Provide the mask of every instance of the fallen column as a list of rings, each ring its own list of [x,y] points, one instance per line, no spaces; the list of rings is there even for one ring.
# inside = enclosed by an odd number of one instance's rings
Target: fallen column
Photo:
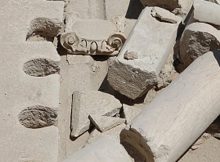
[[[203,0],[195,0],[193,5],[194,9],[194,16],[193,18],[198,21],[203,22],[204,22],[215,25],[220,26],[220,5],[212,2],[210,2]]]
[[[72,156],[64,161],[65,162],[133,162],[133,161],[121,144],[114,138],[110,136],[104,136],[97,140],[93,143],[87,146],[81,150],[72,155]]]
[[[220,48],[220,33],[217,29],[212,26],[208,24],[196,22],[197,23],[190,24],[185,30],[180,41],[180,50],[179,59],[181,64],[180,64],[178,68],[181,72],[183,70],[192,63],[195,59],[204,54],[210,51],[212,51]]]
[[[121,134],[121,140],[122,144],[128,144],[141,153],[147,162],[175,162],[196,140],[218,116],[220,112],[220,99],[219,101],[220,91],[219,87],[220,83],[220,69],[219,65],[220,59],[220,51],[209,52],[199,58],[194,62],[172,83],[157,96],[142,112],[138,117],[134,119],[130,127],[130,130],[123,130]]]
[[[170,12],[164,9],[157,7],[146,7],[142,12],[138,20],[136,25],[124,45],[117,58],[109,62],[109,67],[107,79],[113,89],[126,96],[132,99],[135,99],[142,96],[154,86],[157,82],[157,78],[169,55],[172,51],[175,43],[178,27],[182,18],[176,16]]]

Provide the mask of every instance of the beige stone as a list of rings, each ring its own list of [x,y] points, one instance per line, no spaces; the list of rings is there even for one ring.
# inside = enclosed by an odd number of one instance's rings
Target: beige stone
[[[59,1],[55,2],[49,1],[40,1],[18,0],[9,0],[1,3],[0,10],[0,15],[1,19],[0,20],[1,24],[0,28],[1,34],[0,41],[3,42],[25,42],[27,36],[31,29],[31,22],[37,18],[46,18],[52,20],[56,20],[56,22],[62,22],[63,18],[64,2]]]
[[[90,120],[95,126],[99,131],[104,132],[113,128],[123,123],[125,123],[125,119],[120,118],[116,117],[102,116],[93,115],[89,115],[89,118]]]
[[[109,20],[117,16],[121,16],[125,17],[128,7],[130,0],[119,0],[121,1],[115,0],[106,0],[105,2],[106,18],[106,19],[110,19]]]
[[[2,106],[0,110],[0,121],[1,125],[0,132],[0,143],[1,161],[13,162],[16,161],[34,161],[57,162],[59,133],[57,127],[55,127],[56,123],[56,114],[55,112],[59,106],[59,96],[60,80],[59,74],[51,73],[44,77],[36,77],[25,73],[23,68],[25,63],[31,60],[40,58],[52,60],[58,63],[60,59],[54,46],[52,43],[42,42],[33,42],[21,43],[15,42],[17,43],[1,43],[0,47],[1,51],[0,68],[1,71],[0,76],[0,88],[2,93],[0,95],[0,103]],[[52,115],[50,119],[44,117],[47,115]]]
[[[220,9],[220,5],[218,4],[217,4],[203,0],[195,0],[193,5],[194,9],[194,16],[193,18],[198,21],[207,23],[215,25],[220,26],[220,14],[219,16]]]
[[[196,140],[219,115],[220,111],[220,105],[219,98],[220,92],[218,87],[220,83],[219,62],[220,60],[219,55],[220,51],[209,52],[199,58],[195,61],[173,82],[156,97],[142,112],[132,123],[129,131],[124,130],[121,136],[122,143],[129,143],[142,154],[145,160],[149,162],[167,162],[176,161]],[[185,93],[179,93],[183,91]]]
[[[212,26],[208,24],[202,23],[197,23],[199,22],[191,24],[187,26],[181,38],[180,43],[180,56],[179,58],[181,63],[180,66],[182,67],[178,68],[182,71],[183,70],[192,63],[195,59],[209,51],[215,50],[219,48],[220,48],[220,33],[217,29]]]
[[[105,132],[100,132],[99,130],[95,129],[91,132],[88,140],[87,143],[89,143],[89,144],[99,139],[100,137],[108,135],[108,136],[112,136],[116,138],[120,144],[120,134],[122,130],[126,127],[126,124],[122,123],[124,124],[121,124]]]
[[[113,116],[119,113],[120,109],[122,106],[120,102],[113,96],[110,95],[102,92],[96,91],[88,91],[83,92],[75,91],[74,93],[73,91],[72,106],[72,111],[71,132],[71,136],[73,137],[77,137],[88,130],[90,125],[89,115],[97,115],[101,116],[104,115],[109,116]]]
[[[219,162],[220,160],[219,151],[220,153],[220,140],[218,140],[212,137],[210,137],[197,149],[193,151],[189,151],[177,162],[190,162],[188,161],[197,162]]]
[[[123,113],[125,117],[126,121],[126,124],[130,124],[134,118],[140,114],[142,110],[143,109],[138,107],[132,106],[128,106],[130,105],[123,104]]]
[[[164,8],[169,10],[172,11],[176,9],[181,9],[179,10],[183,13],[180,14],[188,14],[189,10],[190,10],[193,3],[193,0],[141,0],[142,4],[146,6],[156,6]]]
[[[84,148],[75,153],[70,157],[67,159],[63,161],[65,162],[109,162],[133,162],[133,161],[128,154],[121,144],[113,137],[109,136],[104,136],[99,139],[95,141],[95,142],[88,145]]]
[[[157,78],[169,55],[172,52],[176,38],[178,26],[181,20],[182,19],[165,10],[161,8],[155,7],[146,7],[142,12],[136,24],[124,45],[117,59],[112,59],[109,63],[109,69],[107,78],[109,82],[113,89],[126,96],[132,99],[135,99],[142,96],[154,86],[157,82]],[[138,59],[130,60],[124,59],[124,55],[128,52],[134,52],[138,54]],[[173,21],[171,22],[162,22],[156,18],[152,14],[156,12],[161,16],[168,21]]]

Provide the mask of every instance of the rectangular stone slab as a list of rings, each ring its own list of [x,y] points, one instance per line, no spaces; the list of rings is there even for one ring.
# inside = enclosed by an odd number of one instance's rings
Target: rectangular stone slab
[[[70,157],[67,159],[63,161],[65,162],[133,162],[133,161],[130,157],[126,151],[123,147],[115,137],[107,136],[103,136],[94,142],[88,145],[79,151],[75,153]]]
[[[120,53],[117,59],[114,60],[109,63],[108,81],[113,88],[114,89],[124,95],[132,99],[135,99],[142,96],[145,93],[154,85],[157,83],[157,78],[168,57],[168,55],[172,52],[176,38],[177,32],[178,27],[181,19],[170,12],[164,9],[157,7],[146,7],[142,12],[138,19],[137,23],[131,32]],[[125,57],[126,54],[133,55],[137,57],[132,59],[127,60]]]
[[[40,58],[44,58],[59,62],[60,58],[57,53],[52,43],[44,42],[26,43],[1,43],[0,46],[1,53],[0,60],[0,102],[1,106],[0,111],[0,144],[1,161],[8,161],[12,162],[17,161],[34,161],[57,162],[58,150],[58,144],[59,136],[57,127],[53,126],[43,128],[33,129],[25,127],[22,124],[19,120],[19,115],[21,111],[31,106],[40,105],[49,107],[56,110],[59,106],[59,91],[60,79],[59,74],[54,74],[43,77],[36,77],[26,74],[23,69],[24,63],[33,59]]]
[[[36,18],[42,17],[51,19],[55,19],[61,22],[63,21],[64,2],[60,1],[55,2],[49,1],[40,1],[18,0],[8,0],[6,1],[2,1],[0,7],[0,24],[1,22],[0,31],[0,42],[24,42],[26,41],[26,37],[29,30],[31,21],[35,19]]]

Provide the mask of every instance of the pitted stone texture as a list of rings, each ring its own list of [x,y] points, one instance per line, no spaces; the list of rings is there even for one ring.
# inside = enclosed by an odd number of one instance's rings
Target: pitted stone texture
[[[203,0],[195,0],[193,5],[194,9],[194,14],[193,18],[198,21],[211,24],[218,26],[219,29],[220,27],[220,14],[219,16],[220,10],[220,5],[218,4],[217,4]]]
[[[195,59],[209,51],[215,50],[220,48],[220,33],[217,29],[212,26],[208,24],[202,23],[195,23],[188,25],[184,32],[181,39],[180,44],[180,58],[179,58],[181,63],[179,66],[179,70],[181,71],[183,70],[192,63]]]
[[[52,60],[47,59],[43,58],[36,58],[38,59],[34,59],[29,61],[25,63],[24,62],[24,66],[23,69],[25,73],[31,76],[40,77],[48,76],[49,75],[59,73],[60,69],[59,67],[59,63]]]
[[[62,23],[56,19],[51,19],[43,17],[40,17],[35,19],[30,22],[29,33],[28,31],[26,40],[39,40],[39,38],[41,38],[40,40],[44,40],[53,41],[54,37],[55,37],[63,31],[63,23]]]
[[[0,124],[2,125],[0,129],[0,143],[1,161],[6,161],[10,162],[19,161],[34,161],[57,162],[58,150],[58,142],[59,138],[58,129],[53,126],[37,129],[32,129],[24,127],[19,121],[18,117],[22,110],[27,107],[31,107],[37,105],[42,105],[48,107],[55,108],[59,108],[59,88],[60,82],[58,73],[46,77],[38,78],[27,75],[23,70],[24,63],[32,59],[41,58],[50,59],[57,62],[61,59],[60,58],[52,43],[44,42],[27,42],[25,43],[17,43],[13,44],[3,43],[0,46],[1,51],[0,68],[0,89],[2,93],[0,95],[0,103],[2,107],[0,110]]]
[[[65,11],[66,17],[70,16],[71,14],[74,17],[82,19],[89,19],[93,18],[100,19],[105,19],[105,5],[104,0],[68,0],[68,2],[66,6]]]
[[[65,162],[134,162],[130,157],[124,148],[118,141],[116,138],[109,136],[104,136],[95,141],[95,142],[88,145],[84,148],[75,153],[70,157],[67,159],[63,161]]]
[[[57,114],[56,110],[55,110],[51,108],[39,105],[37,105],[35,106],[29,107],[25,109],[20,112],[18,118],[19,118],[19,122],[24,126],[28,128],[32,128],[34,129],[38,128],[47,127],[52,125],[56,125],[57,121]]]
[[[157,78],[169,55],[172,52],[176,38],[178,26],[181,20],[182,19],[174,15],[168,11],[161,8],[156,7],[154,8],[150,7],[146,7],[142,12],[135,26],[129,36],[126,42],[119,55],[117,59],[112,59],[109,63],[109,69],[107,78],[109,83],[115,90],[124,95],[132,99],[135,99],[142,96],[148,91],[155,85],[157,84]],[[152,16],[152,12],[156,12],[162,13],[164,18],[165,17],[176,21],[176,23],[166,23],[158,21],[156,18]],[[124,56],[127,52],[132,52],[137,52],[138,59],[130,60],[125,59]]]
[[[71,132],[71,136],[73,137],[77,137],[88,130],[90,126],[89,114],[90,115],[96,115],[103,116],[101,115],[109,116],[113,116],[119,113],[120,109],[122,106],[120,102],[113,96],[110,95],[102,92],[96,91],[86,91],[82,92],[76,91],[74,93],[73,91],[72,106],[72,111]]]
[[[1,34],[0,41],[3,42],[22,42],[26,41],[26,37],[28,33],[30,30],[31,25],[31,21],[37,18],[42,17],[53,20],[57,20],[58,22],[62,22],[63,18],[64,2],[59,1],[55,2],[49,1],[39,1],[19,0],[9,0],[1,3],[0,10],[0,15],[1,19],[0,20],[1,24],[0,28]]]

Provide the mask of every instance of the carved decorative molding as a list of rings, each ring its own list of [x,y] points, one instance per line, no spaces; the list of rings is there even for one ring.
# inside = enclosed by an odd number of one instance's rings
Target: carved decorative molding
[[[112,56],[117,55],[124,44],[126,39],[124,35],[121,33],[116,33],[110,36],[109,37],[107,40],[92,40],[81,38],[75,33],[73,32],[69,33],[66,33],[61,35],[60,41],[62,46],[67,50],[69,54],[78,55],[107,55]]]

